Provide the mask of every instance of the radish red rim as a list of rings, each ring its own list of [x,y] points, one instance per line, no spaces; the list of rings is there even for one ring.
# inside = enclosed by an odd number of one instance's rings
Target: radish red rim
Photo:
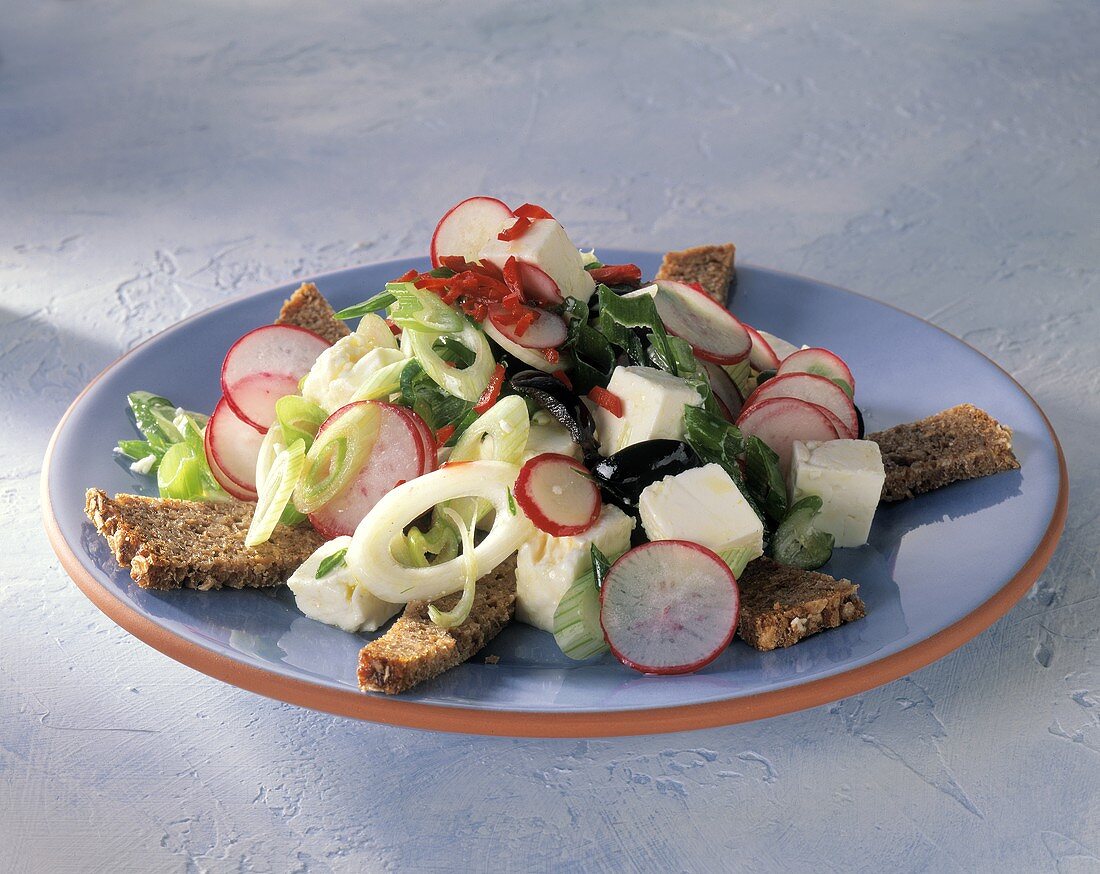
[[[479,207],[485,211],[485,217],[480,226],[485,229],[484,238],[486,243],[496,230],[489,218],[493,215],[499,216],[498,225],[514,215],[511,209],[500,200],[486,196],[475,196],[459,202],[449,209],[438,222],[433,232],[429,248],[429,255],[433,268],[439,267],[441,263],[440,258],[454,255],[463,257],[477,253],[440,251],[440,239],[446,235],[449,224],[463,221],[463,213]],[[448,239],[443,242],[449,245],[452,241]]]
[[[742,323],[734,315],[703,292],[684,283],[670,280],[656,280],[658,292],[654,299],[656,308],[667,331],[689,343],[698,358],[712,363],[731,365],[744,360],[751,352],[752,340]]]

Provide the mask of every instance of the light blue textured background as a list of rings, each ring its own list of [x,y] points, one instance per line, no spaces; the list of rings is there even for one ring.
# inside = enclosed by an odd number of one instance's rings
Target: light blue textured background
[[[1100,468],[1095,457],[1100,418],[1100,172],[1100,8],[1094,2],[903,3],[506,3],[76,2],[7,0],[0,15],[0,701],[0,870],[119,871],[560,869],[705,871],[731,869],[1100,871]],[[1035,394],[1064,440],[1073,486],[1067,534],[1049,570],[1011,615],[954,655],[901,681],[844,702],[755,724],[671,736],[585,742],[464,738],[377,727],[298,710],[221,685],[161,656],[110,625],[62,574],[36,518],[40,458],[52,426],[82,385],[119,353],[188,314],[233,295],[344,265],[422,253],[435,218],[454,201],[478,191],[547,204],[581,243],[658,249],[733,238],[744,260],[815,276],[900,305],[945,327],[995,358]]]

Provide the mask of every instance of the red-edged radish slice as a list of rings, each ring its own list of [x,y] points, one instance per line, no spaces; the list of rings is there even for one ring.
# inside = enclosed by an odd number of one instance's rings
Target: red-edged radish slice
[[[748,325],[744,325],[752,341],[752,345],[749,355],[750,367],[758,372],[777,369],[780,365],[781,360],[768,341],[755,329]]]
[[[625,665],[646,674],[682,674],[698,670],[717,658],[729,646],[739,618],[739,591],[733,572],[715,553],[697,543],[677,540],[647,542],[625,553],[610,569],[602,586],[600,622],[612,653]]]
[[[842,359],[834,353],[822,348],[809,348],[796,351],[783,360],[777,371],[777,376],[789,373],[809,373],[844,382],[848,387],[844,392],[854,398],[855,380],[850,370]]]
[[[558,538],[582,533],[592,527],[601,513],[602,504],[600,492],[588,470],[578,461],[568,456],[555,453],[543,453],[528,460],[521,470],[515,484],[514,497],[526,516],[541,530]]]
[[[419,430],[403,409],[393,405],[371,401],[359,402],[380,407],[380,415],[377,420],[378,432],[365,462],[350,483],[319,509],[309,514],[310,523],[326,538],[353,534],[356,527],[382,497],[399,485],[420,476],[424,470],[424,450]],[[356,404],[350,404],[334,412],[318,431],[318,439],[325,429]]]
[[[517,324],[509,324],[513,319],[511,310],[502,304],[494,303],[489,308],[488,317],[494,328],[510,341],[524,348],[531,349],[546,349],[559,347],[567,339],[568,331],[565,321],[554,313],[527,306],[521,307],[525,317],[528,313],[534,317],[522,334],[517,334]]]
[[[670,280],[657,280],[658,292],[655,297],[656,308],[667,330],[691,344],[698,358],[720,364],[734,364],[748,356],[752,347],[752,339],[742,323],[727,310],[704,293],[684,283]]]
[[[225,398],[221,398],[216,406],[206,426],[204,434],[204,446],[209,466],[216,480],[230,494],[243,500],[256,500],[256,465],[264,435],[237,416]]]
[[[780,362],[790,355],[799,350],[800,347],[764,330],[759,330],[757,333],[771,348]]]
[[[811,373],[786,373],[765,381],[749,397],[746,402],[747,408],[770,397],[786,397],[795,398],[813,403],[826,409],[840,424],[839,428],[840,436],[855,439],[858,433],[858,417],[853,403],[844,390],[831,380]]]
[[[266,325],[248,332],[235,342],[226,355],[221,369],[221,383],[223,395],[238,417],[260,431],[266,431],[275,419],[275,403],[282,396],[298,394],[298,382],[307,374],[319,355],[332,345],[313,331],[290,325]]]
[[[703,361],[703,367],[707,374],[712,391],[720,406],[728,413],[727,417],[731,422],[735,421],[741,410],[744,402],[735,382],[721,366],[713,363]]]
[[[518,261],[518,271],[525,298],[546,305],[562,304],[564,300],[559,287],[555,281],[537,265],[529,262]]]
[[[429,427],[420,416],[411,409],[395,405],[395,410],[408,418],[411,423],[416,427],[424,452],[424,468],[423,473],[428,473],[436,469],[438,465],[438,459],[436,441]]]
[[[512,210],[500,200],[485,196],[477,196],[463,200],[446,212],[435,228],[430,245],[430,256],[433,267],[440,267],[442,257],[459,256],[468,262],[474,262],[485,243],[496,236],[504,222],[514,217]]]
[[[789,468],[794,441],[827,441],[836,439],[840,436],[832,423],[833,417],[822,408],[812,403],[794,398],[776,397],[766,399],[745,408],[738,419],[737,425],[743,434],[758,437],[779,455],[781,469],[785,476]]]

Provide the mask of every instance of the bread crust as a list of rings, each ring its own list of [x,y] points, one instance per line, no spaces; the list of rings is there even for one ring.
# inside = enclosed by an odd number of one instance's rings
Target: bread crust
[[[734,276],[735,246],[731,243],[717,245],[705,245],[678,251],[671,251],[665,254],[655,278],[690,283],[698,283],[711,298],[725,306]]]
[[[292,527],[277,526],[269,541],[252,548],[243,545],[254,511],[254,504],[233,500],[222,502],[191,502],[123,494],[110,498],[103,490],[89,489],[86,493],[85,512],[98,532],[103,535],[120,566],[129,568],[131,577],[141,588],[165,590],[188,588],[207,590],[223,588],[268,587],[282,584],[321,544],[324,539],[308,525]]]
[[[313,283],[303,283],[283,305],[275,324],[288,324],[310,330],[332,343],[350,334],[350,330],[344,322],[335,318],[335,311]]]
[[[866,436],[880,445],[886,474],[881,500],[885,502],[901,501],[955,482],[989,475],[1021,467],[1012,449],[1012,431],[982,410],[970,404],[962,404],[916,422],[896,426]]]
[[[420,683],[433,678],[471,658],[499,633],[514,615],[516,584],[515,573],[516,561],[514,556],[478,581],[474,603],[466,622],[454,628],[445,629],[432,623],[429,617],[427,601],[410,601],[402,615],[385,634],[363,647],[359,659],[358,676],[361,689],[389,694],[401,693]],[[449,610],[458,602],[460,592],[435,601],[440,609]]]
[[[823,573],[808,571],[782,565],[770,559],[762,557],[750,563],[738,580],[740,592],[740,612],[737,636],[756,649],[766,651],[788,647],[815,633],[864,617],[867,609],[858,595],[858,586],[847,579],[837,579]]]

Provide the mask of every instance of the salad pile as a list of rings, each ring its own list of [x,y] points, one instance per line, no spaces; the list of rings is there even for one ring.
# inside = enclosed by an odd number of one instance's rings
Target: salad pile
[[[828,494],[798,474],[823,447],[862,442],[862,419],[852,400],[856,381],[842,359],[825,349],[799,348],[742,323],[697,286],[662,279],[647,284],[634,264],[602,264],[594,252],[580,252],[551,213],[530,203],[513,210],[496,198],[476,197],[460,202],[441,219],[431,241],[431,269],[410,270],[337,318],[359,321],[354,331],[334,344],[304,328],[269,324],[245,334],[227,352],[221,374],[222,397],[208,418],[143,391],[128,396],[143,439],[119,442],[134,471],[155,475],[162,497],[202,501],[236,499],[257,502],[246,545],[266,542],[277,525],[311,524],[328,541],[288,581],[305,615],[353,631],[375,631],[406,602],[463,592],[453,610],[431,609],[432,621],[447,628],[466,621],[479,579],[516,556],[517,618],[551,633],[567,657],[584,660],[609,650],[624,664],[647,673],[683,673],[708,664],[728,645],[736,628],[739,602],[737,575],[761,554],[798,568],[819,568],[845,536],[828,519]],[[839,507],[848,526],[866,507]]]

